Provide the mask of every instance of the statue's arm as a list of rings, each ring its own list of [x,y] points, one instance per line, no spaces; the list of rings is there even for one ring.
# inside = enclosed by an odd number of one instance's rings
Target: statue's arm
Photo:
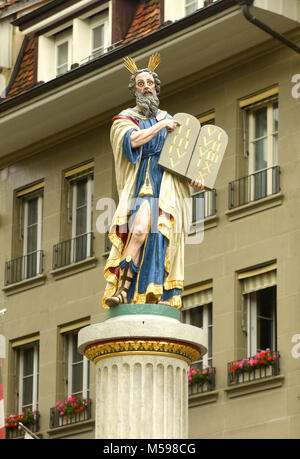
[[[164,119],[147,129],[136,130],[131,133],[130,139],[131,147],[133,148],[137,148],[144,145],[148,142],[163,129],[166,128],[169,132],[174,130],[176,126],[178,126],[178,122],[172,119]]]

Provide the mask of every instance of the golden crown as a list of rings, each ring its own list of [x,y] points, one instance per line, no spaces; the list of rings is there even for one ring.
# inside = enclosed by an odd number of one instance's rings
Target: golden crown
[[[160,53],[155,53],[151,55],[149,59],[147,68],[153,72],[154,72],[156,68],[160,65],[161,61]],[[133,59],[129,57],[125,57],[123,61],[124,65],[129,71],[130,73],[135,74],[138,70],[138,68],[134,60],[135,59]]]

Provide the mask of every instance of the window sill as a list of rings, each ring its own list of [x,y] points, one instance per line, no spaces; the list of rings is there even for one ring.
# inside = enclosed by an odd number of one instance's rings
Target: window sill
[[[93,431],[95,426],[95,421],[91,419],[88,420],[79,422],[71,424],[58,427],[55,427],[50,430],[47,431],[47,435],[48,434],[50,438],[61,438],[69,436],[76,434],[83,433],[90,431]]]
[[[209,392],[196,394],[189,396],[188,403],[188,407],[190,408],[216,402],[218,398],[219,392],[217,391],[211,391],[213,392]]]
[[[214,216],[206,217],[204,220],[204,230],[208,230],[209,229],[217,226],[219,218],[218,219],[217,215],[212,215]],[[196,232],[202,229],[203,229],[203,220],[200,220],[193,223],[192,224],[190,228],[189,235],[193,235]]]
[[[267,209],[281,205],[284,197],[282,192],[272,195],[266,197],[256,201],[254,201],[236,208],[229,210],[225,212],[230,222],[253,214],[259,212],[263,211]]]
[[[28,279],[23,280],[13,284],[3,287],[2,289],[7,296],[19,293],[24,291],[44,284],[46,280],[46,274],[42,274]]]
[[[265,379],[244,383],[234,386],[226,388],[225,391],[229,398],[235,398],[241,396],[247,395],[253,393],[276,388],[282,387],[284,380],[284,376],[280,375],[278,376],[270,377]]]
[[[55,269],[51,271],[52,276],[57,280],[79,273],[86,270],[94,268],[97,264],[97,258],[95,257],[90,257],[86,259],[79,262],[73,263],[60,268]]]

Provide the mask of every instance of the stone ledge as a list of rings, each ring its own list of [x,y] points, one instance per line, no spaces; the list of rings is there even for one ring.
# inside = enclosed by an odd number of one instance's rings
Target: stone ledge
[[[19,293],[32,288],[42,285],[46,282],[46,274],[42,274],[28,279],[23,280],[13,284],[3,287],[2,289],[7,296]]]
[[[230,398],[234,398],[238,397],[261,391],[282,387],[284,382],[284,376],[280,375],[278,376],[270,377],[265,379],[254,381],[244,383],[226,388],[224,391],[228,396]]]
[[[212,392],[208,392],[196,394],[189,396],[188,403],[188,407],[191,408],[198,406],[201,406],[206,404],[213,403],[217,401],[219,395],[219,391],[210,391]]]
[[[89,257],[87,259],[58,268],[51,271],[50,273],[54,278],[55,280],[59,280],[61,279],[81,272],[96,267],[97,263],[97,258],[95,257]]]
[[[79,422],[71,424],[61,426],[50,429],[47,432],[50,438],[62,438],[67,436],[70,435],[87,432],[93,430],[95,425],[95,421],[94,419],[90,419],[88,420]]]
[[[225,213],[230,221],[233,221],[268,209],[274,207],[281,205],[284,197],[282,192],[269,196],[256,201],[251,202],[247,204],[229,210]]]

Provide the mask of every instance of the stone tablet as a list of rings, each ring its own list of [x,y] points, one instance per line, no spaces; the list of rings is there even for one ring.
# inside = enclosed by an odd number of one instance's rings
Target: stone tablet
[[[191,115],[183,113],[178,113],[172,118],[181,123],[181,125],[175,128],[175,130],[169,133],[166,138],[160,157],[158,164],[163,168],[171,172],[182,176],[186,176],[186,172],[188,168],[200,130],[200,124],[198,120]]]
[[[225,131],[217,126],[213,125],[207,125],[201,128],[199,121],[193,116],[185,113],[178,113],[173,118],[182,124],[167,135],[158,163],[161,167],[167,171],[185,178],[190,181],[199,178],[207,189],[213,189],[215,182],[228,142],[228,137]]]
[[[206,125],[202,127],[192,155],[190,163],[185,175],[188,178],[194,180],[199,178],[206,188],[213,189],[219,169],[228,143],[228,137],[225,131],[219,127],[214,125]]]

